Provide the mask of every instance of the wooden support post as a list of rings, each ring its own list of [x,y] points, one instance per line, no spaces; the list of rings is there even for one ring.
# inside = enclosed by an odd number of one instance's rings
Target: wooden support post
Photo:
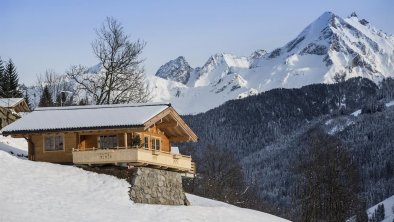
[[[80,149],[80,134],[79,133],[75,133],[76,137],[77,142],[76,140],[77,146],[76,145],[77,149]]]
[[[127,132],[125,132],[124,135],[124,143],[126,150],[128,146],[127,141]]]

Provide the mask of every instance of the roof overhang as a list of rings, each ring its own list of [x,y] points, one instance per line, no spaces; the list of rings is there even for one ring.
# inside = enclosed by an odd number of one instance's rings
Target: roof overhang
[[[192,130],[175,110],[172,106],[168,106],[168,107],[158,113],[152,117],[142,124],[126,125],[114,125],[100,126],[78,127],[62,127],[56,128],[56,127],[44,129],[20,130],[16,130],[2,131],[2,135],[6,136],[10,135],[14,137],[24,137],[30,134],[49,133],[72,132],[90,131],[107,130],[137,130],[146,130],[153,126],[155,126],[165,133],[169,140],[173,142],[196,142],[198,139],[197,135]]]
[[[120,125],[118,126],[109,126],[91,127],[71,128],[65,128],[51,129],[31,130],[10,131],[1,131],[2,135],[6,136],[13,135],[22,135],[40,133],[49,133],[70,132],[88,131],[103,130],[108,130],[129,129],[136,129],[141,128],[139,129],[144,129],[144,125]]]
[[[185,122],[181,117],[175,110],[173,107],[169,107],[149,120],[144,124],[146,130],[152,126],[155,126],[164,132],[165,132],[169,139],[174,142],[196,142],[198,139],[197,135],[193,131]]]

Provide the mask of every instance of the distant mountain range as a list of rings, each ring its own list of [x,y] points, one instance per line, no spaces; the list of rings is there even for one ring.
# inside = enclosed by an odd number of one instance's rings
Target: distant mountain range
[[[325,12],[308,26],[294,39],[285,45],[270,52],[263,50],[257,50],[248,57],[241,57],[228,53],[219,53],[211,56],[203,66],[194,68],[189,65],[185,58],[181,56],[161,66],[154,77],[148,77],[153,94],[153,101],[169,101],[183,114],[193,114],[203,112],[218,106],[228,100],[242,98],[275,88],[295,88],[314,83],[332,83],[359,76],[378,82],[383,78],[394,76],[394,36],[387,34],[371,25],[367,20],[359,18],[355,13],[344,19],[331,12]]]

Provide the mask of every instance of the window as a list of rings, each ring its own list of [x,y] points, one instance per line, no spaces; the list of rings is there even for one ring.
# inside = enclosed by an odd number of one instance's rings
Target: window
[[[64,147],[63,136],[59,135],[56,135],[52,136],[45,136],[44,139],[44,150],[47,151],[60,151],[64,150]]]
[[[145,149],[149,149],[149,139],[146,135],[144,138],[144,147]]]
[[[161,143],[160,139],[156,139],[156,150],[160,150],[160,141]]]
[[[98,139],[98,147],[102,149],[110,148],[114,148],[118,146],[118,142],[117,137],[116,135],[109,135],[107,136],[99,136]]]
[[[153,138],[151,139],[152,149],[155,150],[160,150],[161,140],[158,138]]]

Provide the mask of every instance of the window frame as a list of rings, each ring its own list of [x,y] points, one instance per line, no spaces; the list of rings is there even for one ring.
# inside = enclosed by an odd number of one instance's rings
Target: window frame
[[[160,137],[151,136],[151,146],[152,150],[161,151],[162,149],[161,150],[162,144],[162,142]],[[159,141],[159,145],[158,148],[160,149],[157,149],[157,141],[158,143]]]
[[[64,134],[45,134],[47,135],[43,135],[43,153],[60,152],[65,152],[65,139]],[[62,139],[62,149],[48,150],[46,148],[46,138],[49,137],[61,137]],[[56,138],[55,141],[53,142],[56,142]]]
[[[150,138],[148,137],[150,136],[144,135],[144,149],[149,150],[150,149],[149,142]]]

